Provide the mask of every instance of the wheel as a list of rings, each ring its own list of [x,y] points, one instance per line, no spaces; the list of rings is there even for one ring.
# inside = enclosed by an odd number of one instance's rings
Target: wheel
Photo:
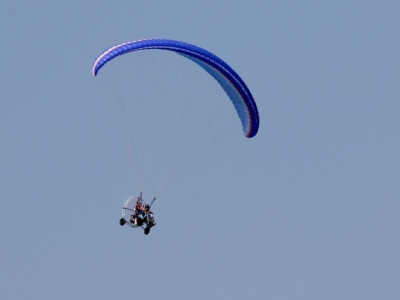
[[[121,218],[119,222],[119,223],[122,227],[126,222],[127,221],[123,218]]]
[[[144,230],[144,234],[147,235],[149,234],[150,230],[150,228],[145,228]]]

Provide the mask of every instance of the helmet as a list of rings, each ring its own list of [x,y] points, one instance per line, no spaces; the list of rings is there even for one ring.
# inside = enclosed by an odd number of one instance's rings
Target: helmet
[[[145,209],[149,209],[150,207],[147,203],[145,206]]]

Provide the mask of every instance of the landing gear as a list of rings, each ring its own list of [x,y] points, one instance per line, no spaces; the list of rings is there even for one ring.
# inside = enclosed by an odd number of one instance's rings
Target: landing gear
[[[119,222],[120,225],[123,226],[124,226],[124,225],[126,222],[127,221],[123,218],[121,218]]]

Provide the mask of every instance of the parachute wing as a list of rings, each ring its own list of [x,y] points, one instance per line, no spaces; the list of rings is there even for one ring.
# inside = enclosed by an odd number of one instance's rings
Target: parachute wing
[[[257,134],[259,126],[259,116],[256,104],[249,89],[240,77],[230,66],[217,56],[206,50],[190,44],[174,40],[160,39],[148,39],[129,42],[114,46],[103,52],[95,61],[92,71],[95,77],[100,69],[108,62],[118,56],[131,52],[142,50],[156,49],[161,50],[166,50],[174,52],[189,59],[201,67],[211,75],[221,86],[232,102],[240,118],[245,136],[249,138],[253,137]]]

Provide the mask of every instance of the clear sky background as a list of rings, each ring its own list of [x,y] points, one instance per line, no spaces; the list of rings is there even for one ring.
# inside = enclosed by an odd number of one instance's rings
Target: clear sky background
[[[0,202],[0,299],[343,299],[398,299],[400,292],[400,100],[400,34],[400,1],[120,1],[17,1],[1,0],[0,5]],[[199,170],[170,191],[155,207],[157,225],[147,237],[140,231],[120,227],[118,223],[123,201],[135,192],[121,135],[122,128],[115,102],[98,99],[97,86],[91,72],[92,63],[100,52],[114,44],[144,38],[171,38],[195,44],[213,52],[228,62],[247,83],[258,105],[261,120],[259,134],[216,162]]]

